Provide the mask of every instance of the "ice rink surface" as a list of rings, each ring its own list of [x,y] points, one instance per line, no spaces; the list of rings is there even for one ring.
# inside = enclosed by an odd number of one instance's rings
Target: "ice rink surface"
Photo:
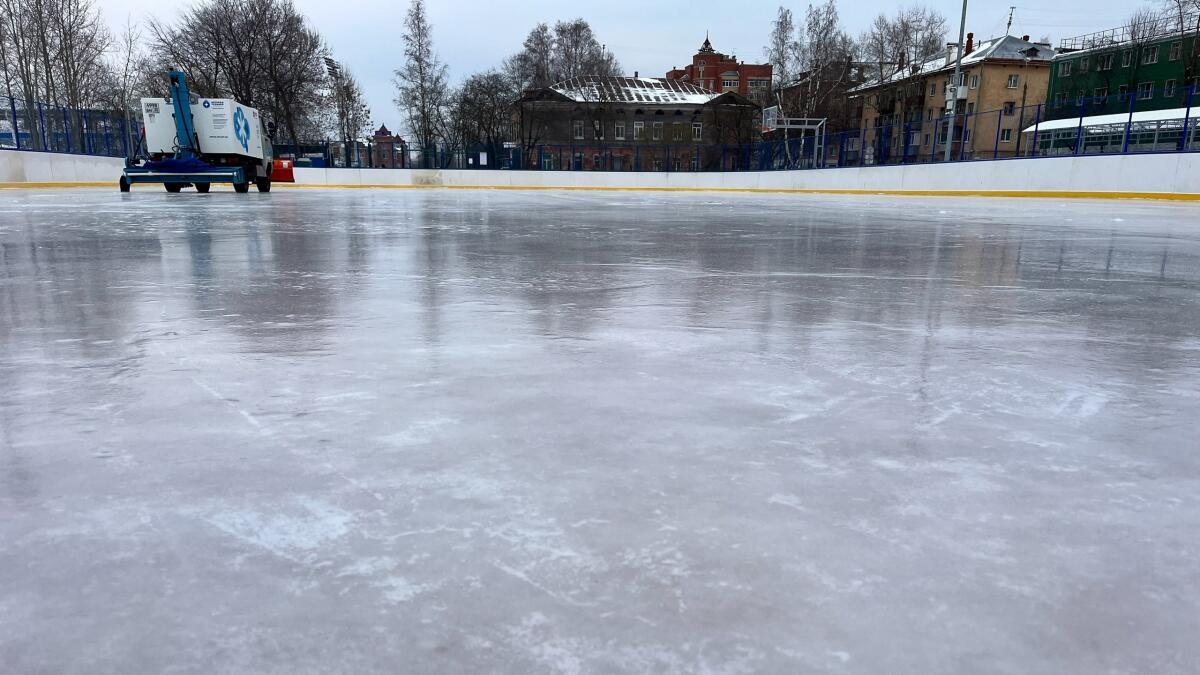
[[[6,674],[291,673],[1194,673],[1200,671],[1200,205],[1142,202],[646,193],[280,190],[270,194],[118,192],[106,190],[0,192],[0,670]]]

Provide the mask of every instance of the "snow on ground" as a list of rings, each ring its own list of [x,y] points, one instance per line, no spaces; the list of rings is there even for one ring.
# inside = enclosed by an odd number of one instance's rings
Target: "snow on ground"
[[[1190,673],[1200,671],[1200,216],[1196,206],[1137,202],[702,194],[280,190],[267,195],[119,193],[105,190],[0,192],[0,662],[8,673],[240,673],[501,672]]]

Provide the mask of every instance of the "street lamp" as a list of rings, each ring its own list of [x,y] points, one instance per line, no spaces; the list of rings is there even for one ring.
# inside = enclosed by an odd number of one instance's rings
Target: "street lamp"
[[[344,100],[345,96],[342,71],[339,63],[329,57],[324,57],[328,74],[334,82],[335,102],[337,110],[339,132],[342,136],[343,144],[343,155],[345,166],[349,167],[350,153]]]
[[[961,66],[964,47],[966,14],[967,10],[967,0],[963,0],[960,24],[960,29],[956,54],[955,68],[951,84],[954,93],[950,99],[950,112],[949,127],[946,139],[946,145],[944,155],[944,161],[950,161],[954,136],[954,126],[957,113],[957,104],[959,89],[959,82],[961,75]]]

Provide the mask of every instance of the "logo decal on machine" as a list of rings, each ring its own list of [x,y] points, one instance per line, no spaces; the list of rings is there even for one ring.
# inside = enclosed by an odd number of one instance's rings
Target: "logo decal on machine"
[[[238,107],[235,112],[233,120],[235,135],[244,150],[248,152],[248,147],[251,131],[250,125],[242,108]]]

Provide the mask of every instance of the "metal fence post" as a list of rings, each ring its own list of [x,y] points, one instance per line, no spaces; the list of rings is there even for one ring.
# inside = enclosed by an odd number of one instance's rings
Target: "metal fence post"
[[[1079,121],[1077,127],[1077,132],[1075,144],[1075,155],[1079,155],[1082,150],[1082,130],[1085,113],[1085,103],[1083,97],[1080,97],[1079,104]]]
[[[1190,119],[1190,111],[1196,86],[1193,84],[1189,86],[1186,102],[1185,116],[1183,121],[1181,137],[1178,147],[1179,152],[1188,150],[1188,130]]]
[[[1040,117],[1042,110],[1042,105],[1040,102],[1037,106],[1034,129],[1034,133],[1030,148],[1031,156],[1037,156],[1038,150],[1038,140],[1040,128]]]
[[[993,159],[998,159],[999,146],[1001,135],[1001,129],[1003,121],[1003,109],[998,112],[997,128],[994,146]]]
[[[40,134],[42,143],[42,150],[45,151],[49,149],[49,145],[46,130],[45,113],[43,105],[39,102],[37,103],[38,113],[38,117],[41,130]]]
[[[1123,142],[1122,153],[1128,153],[1132,120],[1135,107],[1136,95],[1134,92],[1129,92],[1130,102]]]
[[[70,126],[68,110],[63,107],[62,112],[63,125],[66,144],[66,152],[69,153],[72,151],[73,143],[72,145]]]
[[[9,97],[10,107],[12,118],[13,128],[13,132],[15,148],[19,150],[21,149],[18,119],[15,101],[15,98]]]

